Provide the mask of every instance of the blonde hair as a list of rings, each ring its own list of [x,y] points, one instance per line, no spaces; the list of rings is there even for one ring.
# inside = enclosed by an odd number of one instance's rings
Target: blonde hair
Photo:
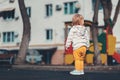
[[[72,23],[73,27],[75,25],[83,25],[82,23],[82,19],[84,22],[84,20],[83,16],[79,14],[75,14],[72,19]]]

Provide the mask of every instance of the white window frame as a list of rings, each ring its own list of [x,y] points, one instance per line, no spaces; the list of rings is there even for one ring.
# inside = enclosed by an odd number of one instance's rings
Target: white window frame
[[[0,12],[0,16],[1,14],[4,20],[9,20],[7,21],[12,20],[15,18],[15,9],[14,9],[10,11],[6,11]]]
[[[29,17],[30,19],[31,15],[31,7],[26,7],[27,14]]]
[[[53,29],[46,29],[46,40],[53,40]]]
[[[2,39],[3,37],[2,42],[5,43],[13,43],[15,40],[15,34],[12,30],[11,32],[3,32],[2,35]]]
[[[77,1],[73,1],[75,2],[69,2],[64,3],[64,10],[64,14],[72,14],[77,13],[76,10],[76,9],[75,5]],[[71,13],[71,6],[73,9]],[[73,5],[74,6],[69,5],[72,3]],[[65,10],[66,8],[67,10],[66,12]]]
[[[52,4],[48,4],[44,7],[46,7],[46,16],[52,16],[53,14],[53,5]]]

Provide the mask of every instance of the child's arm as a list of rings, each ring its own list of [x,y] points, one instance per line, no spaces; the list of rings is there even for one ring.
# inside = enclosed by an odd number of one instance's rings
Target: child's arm
[[[86,31],[85,36],[86,40],[86,44],[88,48],[90,45],[90,38],[87,28]]]
[[[68,49],[70,47],[72,40],[73,33],[71,29],[70,31],[67,38],[65,48]]]

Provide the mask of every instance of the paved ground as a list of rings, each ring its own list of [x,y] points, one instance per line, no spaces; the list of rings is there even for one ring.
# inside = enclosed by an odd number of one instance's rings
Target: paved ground
[[[120,65],[110,66],[85,66],[85,75],[81,76],[73,76],[69,74],[69,70],[70,71],[74,69],[74,66],[60,66],[44,65],[32,65],[26,64],[28,65],[0,65],[0,80],[120,80]]]
[[[101,71],[95,72],[97,71],[87,72],[85,70],[85,75],[79,76],[73,76],[69,74],[69,71],[53,70],[42,70],[26,69],[13,69],[3,68],[1,69],[0,70],[0,80],[120,80],[120,71]]]

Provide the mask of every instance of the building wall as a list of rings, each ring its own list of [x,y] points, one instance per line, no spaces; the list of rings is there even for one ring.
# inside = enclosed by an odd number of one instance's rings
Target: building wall
[[[1,5],[0,10],[4,10],[2,11],[6,10],[4,11],[9,11],[9,8],[14,8],[15,10],[15,15],[14,13],[15,18],[10,20],[4,20],[3,17],[0,17],[0,33],[1,35],[0,40],[0,44],[1,48],[3,46],[11,46],[12,44],[12,46],[16,45],[17,41],[17,37],[13,43],[8,43],[10,44],[4,43],[2,42],[3,38],[3,37],[2,33],[5,32],[9,32],[13,31],[20,36],[18,37],[20,41],[22,35],[23,27],[22,21],[20,13],[18,4],[17,0],[14,1],[16,2],[12,3],[9,3],[9,0],[7,1],[8,0],[4,1],[3,0],[3,4],[2,6],[2,1],[0,5]],[[17,20],[15,19],[18,18]]]
[[[60,57],[58,56],[64,57],[64,46],[65,36],[64,32],[65,26],[65,22],[71,22],[72,16],[75,14],[71,14],[65,15],[64,12],[64,3],[66,2],[79,1],[80,5],[80,8],[79,13],[83,15],[85,19],[85,20],[89,20],[92,21],[93,15],[94,13],[92,9],[92,1],[90,0],[55,0],[25,0],[25,3],[26,7],[31,7],[31,15],[30,19],[31,25],[31,33],[30,48],[39,49],[45,49],[50,48],[57,47],[58,52],[56,52],[53,56],[52,63],[55,64],[60,63],[58,64],[63,64],[64,60],[63,59],[65,58],[59,58],[62,60],[54,61],[54,59]],[[14,4],[15,10],[15,17],[18,17],[18,20],[4,21],[0,16],[0,31],[1,35],[0,40],[0,48],[14,49],[18,49],[20,47],[16,45],[17,43],[21,42],[22,33],[23,29],[23,26],[21,16],[19,9],[18,3],[17,1],[19,0],[15,0]],[[2,32],[6,32],[4,31],[15,31],[18,36],[15,42],[7,44],[2,43]],[[120,22],[119,24],[120,18],[119,16],[116,24],[113,30],[114,34],[117,38],[117,42],[120,42],[120,38],[119,34],[120,26],[119,28]],[[53,8],[53,15],[48,17],[46,14],[45,5],[47,5],[48,4],[52,4]],[[46,40],[46,29],[53,29],[53,40]],[[103,19],[103,11],[101,10],[99,10],[99,15],[98,17],[99,25],[103,25],[104,24]],[[56,5],[60,5],[61,6],[61,10],[60,11],[56,11]],[[118,0],[115,0],[113,3],[113,7],[115,10],[115,6]],[[117,45],[117,47],[120,47],[120,45]],[[114,14],[114,9],[113,12]],[[113,14],[112,15],[113,17]]]

